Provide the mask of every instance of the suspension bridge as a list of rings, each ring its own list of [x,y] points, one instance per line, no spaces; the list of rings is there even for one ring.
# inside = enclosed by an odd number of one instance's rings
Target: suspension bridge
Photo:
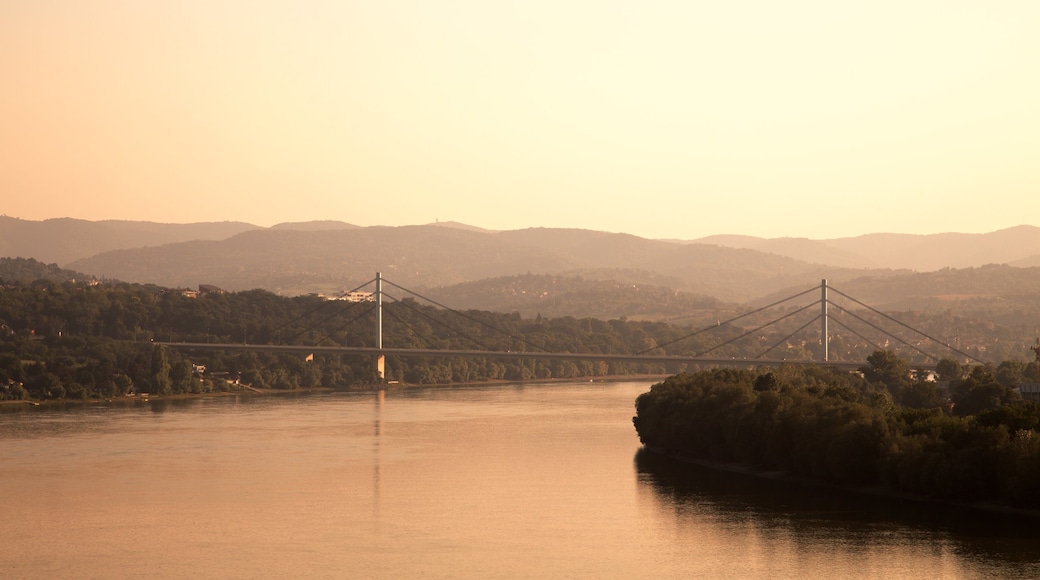
[[[155,342],[167,347],[216,351],[245,351],[298,354],[305,357],[316,354],[359,355],[375,357],[379,380],[385,379],[385,361],[387,356],[416,357],[452,357],[498,359],[592,361],[635,363],[663,363],[667,365],[685,365],[751,367],[785,364],[819,364],[857,370],[867,362],[862,360],[834,360],[831,356],[832,323],[878,350],[886,349],[846,323],[846,316],[884,337],[887,344],[894,341],[919,354],[930,362],[913,365],[922,369],[933,369],[940,358],[918,346],[926,342],[941,347],[963,359],[982,364],[980,360],[940,339],[921,331],[834,288],[824,278],[820,285],[722,321],[635,353],[598,353],[554,352],[478,319],[469,314],[449,307],[385,279],[379,272],[373,279],[341,296],[352,300],[347,310],[363,302],[370,305],[343,326],[354,323],[375,310],[374,346],[227,343]],[[490,350],[482,341],[455,328],[450,329],[484,348],[480,349],[396,348],[383,346],[384,300],[388,298],[399,304],[407,304],[384,291],[387,285],[456,315],[478,323],[504,335],[522,345],[519,350]],[[820,295],[815,301],[784,312],[778,317],[693,354],[665,354],[667,348],[724,326],[731,327],[740,320],[758,315],[787,303],[801,299],[816,292]],[[760,336],[763,330],[806,312],[818,312],[815,316],[755,357],[720,356],[714,353],[727,346],[752,336]],[[818,323],[820,351],[815,359],[770,358],[765,356]],[[916,344],[882,327],[879,321],[895,325],[918,339]],[[846,307],[845,300],[859,306],[862,313],[874,314],[874,321]],[[313,313],[312,311],[282,325],[286,326]],[[843,298],[841,304],[831,299],[832,294]],[[373,286],[374,292],[361,291]],[[334,313],[331,318],[343,313]]]

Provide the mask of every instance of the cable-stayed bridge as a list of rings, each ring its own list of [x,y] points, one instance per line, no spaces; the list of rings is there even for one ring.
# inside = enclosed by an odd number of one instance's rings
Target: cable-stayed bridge
[[[835,360],[830,354],[833,324],[879,351],[894,341],[919,354],[928,362],[913,365],[924,369],[933,368],[941,357],[922,348],[925,343],[944,349],[944,355],[981,363],[977,358],[935,337],[914,328],[828,285],[827,280],[822,280],[820,285],[684,335],[633,353],[602,353],[553,351],[469,314],[446,306],[392,282],[377,273],[375,278],[343,294],[347,306],[286,339],[284,344],[226,344],[187,342],[156,342],[161,345],[179,348],[232,351],[249,351],[297,354],[303,356],[318,354],[358,355],[376,357],[378,377],[383,380],[385,356],[418,357],[452,357],[496,359],[594,361],[633,363],[662,363],[669,366],[686,365],[746,367],[785,364],[821,364],[853,369],[864,366],[865,360]],[[383,315],[388,314],[407,324],[383,306],[387,299],[399,304],[427,320],[442,326],[479,347],[472,349],[414,348],[384,348],[383,343]],[[295,344],[300,337],[325,322],[352,312],[359,307],[361,311],[341,325],[341,329],[356,323],[374,312],[374,346],[343,346],[323,337],[307,345]],[[507,337],[517,348],[503,350],[490,348],[485,341],[437,319],[386,291],[386,285]],[[812,316],[809,320],[755,356],[721,356],[718,351],[750,337],[760,337],[765,329],[799,317]],[[797,303],[774,318],[691,354],[667,354],[685,342],[723,327],[736,328],[736,323],[744,319],[762,318],[767,312],[792,302]],[[813,332],[812,327],[818,328],[819,351],[812,357],[796,359],[768,355],[798,336]],[[914,343],[882,327],[883,322],[917,338]],[[282,325],[285,329],[325,307],[326,303]],[[884,346],[866,336],[869,332],[884,338]],[[845,306],[848,301],[860,307],[859,314]],[[807,304],[797,304],[816,293],[819,297]],[[371,293],[362,290],[373,286]]]

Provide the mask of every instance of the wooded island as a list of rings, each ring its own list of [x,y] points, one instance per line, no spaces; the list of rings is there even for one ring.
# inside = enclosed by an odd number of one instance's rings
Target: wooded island
[[[949,501],[992,501],[1017,507],[1040,508],[1040,403],[1025,400],[999,377],[1015,362],[1000,366],[982,365],[967,369],[950,360],[940,366],[939,382],[911,378],[908,365],[890,352],[876,351],[859,374],[821,366],[790,367],[754,370],[719,369],[672,376],[637,398],[634,424],[641,441],[650,449],[679,457],[745,465],[762,470],[779,470],[792,476],[852,486],[881,486],[894,492],[906,492]],[[1037,363],[1027,364],[1024,372],[1036,381]]]

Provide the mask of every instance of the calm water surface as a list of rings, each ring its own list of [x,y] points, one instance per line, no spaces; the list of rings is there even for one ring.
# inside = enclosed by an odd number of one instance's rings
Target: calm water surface
[[[0,421],[0,578],[282,578],[286,577],[369,578],[1040,578],[1040,525],[842,495],[671,464],[641,453],[631,421],[634,398],[650,386],[644,382],[508,386],[341,394],[200,399],[107,406],[4,408]]]

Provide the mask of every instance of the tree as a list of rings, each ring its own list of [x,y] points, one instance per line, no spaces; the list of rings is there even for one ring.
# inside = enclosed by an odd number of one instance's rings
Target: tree
[[[945,397],[937,384],[929,381],[918,380],[909,385],[904,389],[900,402],[904,406],[917,409],[933,408],[941,406],[945,401]]]
[[[1028,370],[1028,363],[1018,360],[1004,360],[996,367],[995,377],[998,382],[1007,387],[1015,387],[1025,380],[1025,376]]]
[[[769,372],[758,376],[754,382],[754,389],[759,392],[766,391],[775,391],[780,389],[780,382],[773,373]]]
[[[973,368],[967,377],[951,385],[951,395],[954,405],[954,415],[963,416],[975,415],[981,412],[998,408],[1009,403],[1021,400],[1017,392],[999,383],[996,378],[994,368],[990,365],[980,365]]]
[[[133,382],[129,376],[123,373],[118,373],[113,376],[112,381],[116,388],[116,393],[114,394],[123,395],[133,393],[134,387]]]
[[[152,382],[152,387],[154,390],[154,394],[164,395],[168,395],[172,393],[172,382],[170,376],[171,366],[167,357],[165,349],[162,346],[156,345],[153,348],[151,364]]]
[[[963,371],[962,367],[957,361],[943,357],[936,365],[936,371],[941,381],[951,381],[960,380],[963,376]]]
[[[897,401],[901,399],[903,390],[910,384],[910,369],[908,363],[899,357],[892,351],[877,350],[866,358],[869,365],[860,369],[868,381],[883,384],[890,392]]]
[[[169,376],[172,388],[176,392],[198,392],[192,389],[193,377],[191,362],[187,360],[183,359],[170,365]]]

